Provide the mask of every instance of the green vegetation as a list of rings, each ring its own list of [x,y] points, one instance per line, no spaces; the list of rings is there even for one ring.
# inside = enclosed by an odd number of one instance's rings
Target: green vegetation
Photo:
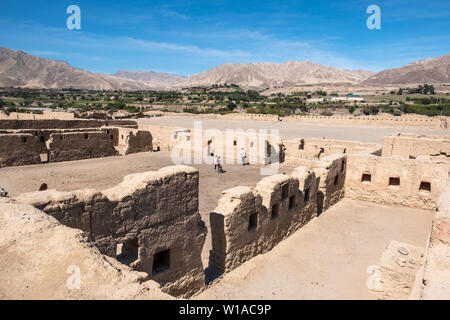
[[[186,88],[176,91],[99,91],[75,89],[18,89],[10,88],[0,89],[0,109],[6,112],[41,112],[45,109],[61,109],[80,112],[97,110],[112,111],[117,111],[121,110],[136,113],[150,109],[155,110],[173,110],[199,114],[212,113],[223,114],[235,112],[241,112],[267,114],[274,114],[282,117],[294,114],[304,114],[331,115],[335,113],[347,113],[355,115],[375,115],[381,112],[386,112],[397,116],[406,113],[413,113],[431,116],[442,115],[450,116],[450,99],[446,97],[436,96],[435,89],[432,85],[424,84],[414,88],[401,88],[388,94],[380,94],[365,97],[369,105],[331,101],[331,97],[339,96],[336,92],[328,93],[322,90],[314,91],[300,91],[287,94],[281,93],[274,93],[270,95],[264,95],[254,90],[245,90],[234,84],[226,84],[207,87]],[[315,104],[309,104],[306,99],[320,97],[325,101]],[[357,96],[350,93],[346,96]]]

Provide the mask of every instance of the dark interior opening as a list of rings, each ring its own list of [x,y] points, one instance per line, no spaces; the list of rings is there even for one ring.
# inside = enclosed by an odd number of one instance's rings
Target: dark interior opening
[[[255,214],[250,215],[249,220],[248,231],[254,231],[257,227],[257,213],[253,213]]]
[[[431,192],[431,186],[430,182],[422,181],[420,185],[420,186],[419,190],[422,191]]]
[[[139,247],[138,243],[138,239],[137,238],[135,239],[131,239],[124,242],[118,255],[117,258],[118,261],[129,266],[130,265],[135,261],[138,259],[138,251]]]
[[[306,205],[309,201],[310,197],[310,190],[308,187],[306,190],[305,188],[304,195],[304,202]]]
[[[88,137],[88,134],[85,134],[84,137],[86,139],[88,139],[89,135]]]
[[[400,184],[400,178],[398,177],[390,177],[389,180],[389,185],[392,186],[399,186]]]
[[[279,212],[279,204],[274,204],[272,207],[272,212],[271,219],[275,219],[278,216]]]
[[[153,258],[153,263],[152,274],[155,275],[167,271],[170,267],[170,249],[166,249],[168,250],[161,251],[155,254]]]
[[[361,180],[361,182],[371,182],[371,174],[365,173],[363,173]]]
[[[294,195],[290,197],[289,200],[289,209],[293,209],[295,206],[295,195]]]
[[[334,179],[334,186],[336,186],[338,184],[339,180],[339,175],[336,175]]]

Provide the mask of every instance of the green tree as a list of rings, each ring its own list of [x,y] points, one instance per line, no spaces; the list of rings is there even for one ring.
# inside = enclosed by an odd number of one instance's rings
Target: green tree
[[[356,109],[356,107],[352,105],[352,106],[349,107],[349,111],[352,115],[355,111]]]

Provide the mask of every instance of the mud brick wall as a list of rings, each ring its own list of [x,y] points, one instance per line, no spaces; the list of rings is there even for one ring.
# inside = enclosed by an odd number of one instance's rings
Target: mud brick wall
[[[354,154],[348,155],[347,172],[345,191],[346,197],[388,205],[398,205],[428,209],[434,209],[438,198],[444,187],[447,181],[450,168],[450,162],[442,161],[405,159],[398,157],[381,157],[370,154]]]
[[[421,299],[431,299],[450,300],[450,235],[450,179],[447,184],[440,196],[437,205],[437,210],[433,220],[431,235],[425,259],[424,272],[423,279],[420,284],[422,287]]]
[[[387,136],[383,138],[382,149],[382,157],[397,156],[408,158],[416,158],[420,156],[426,156],[447,158],[450,162],[450,136],[422,136],[407,134],[396,134],[398,135]]]
[[[205,281],[201,257],[201,253],[206,236],[206,229],[198,210],[199,173],[196,169],[184,166],[173,166],[150,172],[134,174],[125,177],[123,182],[115,187],[101,192],[94,190],[85,190],[63,193],[49,190],[44,192],[25,194],[18,198],[18,201],[30,204],[52,216],[66,226],[83,230],[103,254],[116,258],[136,270],[146,272],[149,278],[161,284],[163,291],[178,296],[189,296],[204,286]]]
[[[0,134],[0,167],[26,165],[42,163],[41,162],[40,154],[47,154],[46,148],[44,143],[40,143],[39,137],[29,134]]]
[[[49,153],[49,158],[50,162],[70,161],[75,160],[94,158],[104,157],[117,155],[119,153],[113,147],[110,136],[105,132],[77,132],[75,133],[54,133],[50,135],[50,139],[46,142]]]

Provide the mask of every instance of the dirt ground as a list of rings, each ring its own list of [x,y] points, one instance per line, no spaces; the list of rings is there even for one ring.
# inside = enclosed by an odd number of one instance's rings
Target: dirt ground
[[[379,294],[369,291],[366,283],[371,274],[367,272],[368,267],[380,264],[380,260],[390,244],[398,242],[406,247],[410,245],[424,248],[431,229],[432,212],[419,209],[383,206],[354,200],[344,199],[285,240],[281,242],[270,252],[256,257],[226,275],[197,296],[196,299],[375,299],[380,298]],[[386,290],[389,294],[388,299],[406,299],[407,295]],[[407,294],[413,288],[410,282],[403,286],[407,286]],[[403,280],[404,276],[398,273],[396,281]],[[415,267],[419,268],[420,258],[415,261]]]
[[[46,183],[49,189],[55,189],[59,191],[69,191],[88,188],[100,190],[109,188],[121,182],[124,176],[129,174],[161,169],[161,167],[173,165],[169,152],[148,152],[123,156],[91,159],[76,161],[3,168],[0,169],[0,185],[8,191],[10,196],[14,197],[22,193],[37,191],[42,183]],[[247,186],[252,187],[264,177],[260,175],[260,167],[252,165],[247,166],[237,165],[224,165],[225,173],[219,175],[211,165],[189,165],[198,169],[200,174],[199,201],[199,208],[202,218],[209,230],[209,215],[216,207],[222,191],[237,186]],[[211,237],[208,231],[202,256],[202,260],[206,269],[211,246]],[[281,167],[281,172],[290,173],[293,169],[289,167]]]
[[[448,134],[449,130],[438,130],[415,128],[400,128],[376,126],[350,126],[322,124],[287,122],[255,121],[209,119],[199,117],[187,116],[164,116],[166,117],[147,118],[137,119],[138,125],[154,125],[185,128],[193,128],[195,121],[201,121],[203,129],[217,129],[221,130],[232,129],[241,129],[246,130],[251,128],[256,130],[261,129],[278,129],[281,137],[286,139],[305,138],[320,138],[351,141],[357,141],[371,143],[382,143],[382,137],[400,132],[405,133],[410,133],[434,135],[443,135]],[[268,131],[269,135],[272,132]]]

